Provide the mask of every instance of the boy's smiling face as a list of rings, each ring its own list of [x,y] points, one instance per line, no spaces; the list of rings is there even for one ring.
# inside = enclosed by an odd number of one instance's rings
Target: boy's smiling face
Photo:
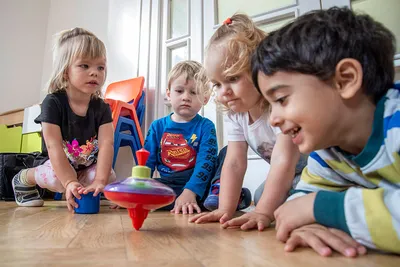
[[[258,83],[263,95],[271,105],[270,121],[272,125],[281,129],[284,134],[291,135],[294,143],[299,146],[300,153],[309,153],[315,150],[326,148],[335,144],[340,136],[339,132],[341,116],[344,104],[338,90],[334,87],[312,75],[307,75],[298,73],[278,72],[268,77],[259,71],[258,78]]]

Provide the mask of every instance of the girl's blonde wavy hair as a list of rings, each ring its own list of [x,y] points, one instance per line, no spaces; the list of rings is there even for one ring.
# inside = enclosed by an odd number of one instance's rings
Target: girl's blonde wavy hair
[[[224,71],[223,74],[226,77],[232,77],[245,74],[245,78],[250,80],[252,83],[251,74],[251,57],[257,46],[267,35],[264,31],[257,27],[251,19],[245,14],[236,13],[231,17],[229,22],[226,22],[218,28],[209,41],[206,50],[206,57],[208,51],[217,44],[223,44],[227,51],[227,56],[223,64]],[[260,105],[263,109],[268,109],[268,102],[261,98]],[[227,108],[217,101],[217,98],[214,98],[218,108],[227,112]]]
[[[101,57],[106,58],[106,51],[104,43],[100,40],[92,33],[82,28],[74,28],[70,30],[65,30],[56,34],[56,42],[53,49],[53,72],[46,88],[48,93],[52,93],[60,91],[65,91],[68,85],[68,81],[65,79],[64,75],[67,69],[76,58],[84,58],[93,59]],[[97,97],[101,98],[103,96],[100,89],[93,94],[93,97]]]

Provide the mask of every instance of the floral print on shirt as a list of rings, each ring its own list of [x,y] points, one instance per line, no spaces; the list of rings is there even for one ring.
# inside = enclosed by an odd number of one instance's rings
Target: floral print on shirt
[[[85,166],[89,166],[96,162],[96,155],[98,152],[98,140],[94,137],[90,138],[92,139],[86,141],[86,144],[80,146],[76,139],[72,140],[72,142],[66,141],[63,142],[63,148],[66,155],[73,167],[76,169],[81,165]]]

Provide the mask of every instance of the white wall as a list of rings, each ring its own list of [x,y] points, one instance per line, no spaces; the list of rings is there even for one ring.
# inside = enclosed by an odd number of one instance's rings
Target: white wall
[[[39,93],[42,88],[41,78],[42,74],[43,56],[46,37],[47,20],[50,6],[50,0],[31,1],[29,0],[1,0],[0,7],[0,32],[1,36],[0,49],[0,113],[14,109],[27,107],[40,101]]]
[[[243,186],[243,187],[247,187],[251,192],[252,196],[252,201],[254,201],[254,195],[255,191],[261,184],[263,182],[266,180],[270,167],[270,166],[265,160],[261,159],[249,159],[247,163],[247,168],[244,179]]]
[[[398,14],[400,10],[400,0],[387,0],[383,1],[379,0],[365,0],[363,1],[354,1],[352,4],[352,9],[360,13],[366,13],[373,17],[376,20],[384,24],[394,34],[397,39],[396,54],[400,54],[400,27],[398,27]]]
[[[107,79],[104,90],[109,83],[136,77],[138,76],[139,46],[140,14],[140,0],[109,0],[108,15],[108,22],[107,33],[108,39],[106,44],[108,60],[108,72]],[[129,147],[124,147],[119,149],[118,155],[115,168],[116,173],[119,180],[127,177],[131,175],[131,169],[134,164],[132,154]]]

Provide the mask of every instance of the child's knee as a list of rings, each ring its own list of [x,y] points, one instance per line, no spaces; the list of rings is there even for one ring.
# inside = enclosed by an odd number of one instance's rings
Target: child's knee
[[[43,174],[38,177],[39,176],[35,175],[35,179],[38,185],[43,188],[49,189],[50,191],[57,192],[64,192],[65,190],[62,184],[55,175],[56,174],[47,174],[43,175]]]
[[[78,175],[78,179],[80,183],[84,186],[88,186],[88,185],[92,184],[95,179],[96,175],[96,166],[95,164],[84,170]],[[113,169],[111,169],[110,174],[108,179],[108,183],[110,183],[116,181],[116,175]]]
[[[35,168],[34,173],[34,177],[36,182],[40,187],[48,189],[54,192],[64,192],[65,190],[61,182],[57,178],[55,173],[50,164],[44,164]]]
[[[50,185],[46,188],[54,192],[59,192],[61,193],[65,191],[65,189],[60,181],[55,177],[53,178],[55,179],[49,180],[51,181],[47,184]]]

